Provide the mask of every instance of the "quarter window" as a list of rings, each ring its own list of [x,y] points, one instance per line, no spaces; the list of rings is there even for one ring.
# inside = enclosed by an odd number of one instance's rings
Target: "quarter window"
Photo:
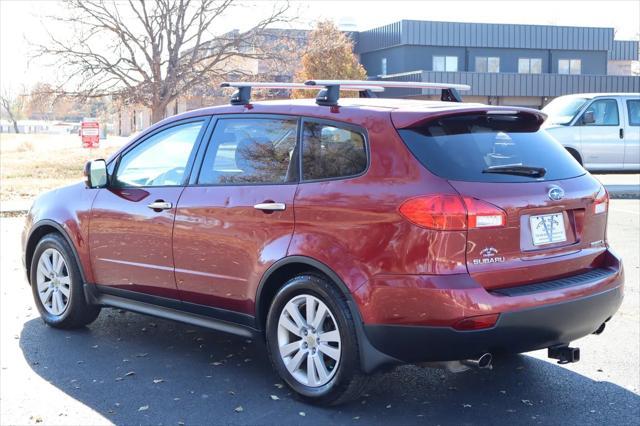
[[[387,75],[387,58],[385,57],[384,56],[381,60],[381,74],[383,75]]]
[[[433,56],[433,71],[441,71],[454,72],[458,71],[458,56]]]
[[[628,100],[627,103],[628,114],[629,124],[633,126],[640,126],[640,100]]]
[[[121,187],[150,187],[182,185],[184,178],[185,170],[204,121],[197,121],[174,126],[153,135],[123,155],[117,168],[114,185]]]
[[[581,74],[581,59],[560,59],[558,62],[558,74],[566,74],[577,75]]]
[[[475,66],[476,72],[483,72],[496,73],[500,72],[500,57],[475,57]]]
[[[525,74],[540,74],[542,71],[542,58],[518,58],[518,72]]]
[[[210,185],[265,184],[279,184],[298,180],[293,160],[297,137],[297,119],[255,119],[222,119],[217,123],[205,155],[197,184]]]
[[[303,130],[303,180],[312,180],[347,177],[357,175],[365,171],[367,164],[367,155],[364,137],[360,133],[326,124],[310,122],[305,122]]]
[[[619,115],[617,101],[614,99],[604,99],[600,100],[597,100],[587,107],[585,113],[592,112],[595,122],[586,124],[586,125],[593,126],[615,126],[619,125]]]

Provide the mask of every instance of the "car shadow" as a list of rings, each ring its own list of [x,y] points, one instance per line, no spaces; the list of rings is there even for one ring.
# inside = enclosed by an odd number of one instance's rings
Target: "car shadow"
[[[609,382],[593,380],[560,366],[525,355],[497,359],[494,369],[453,374],[442,370],[405,366],[373,376],[363,398],[348,404],[331,408],[314,407],[297,400],[272,371],[263,343],[221,333],[113,309],[104,309],[98,320],[87,328],[73,331],[58,330],[45,326],[39,318],[25,322],[20,338],[20,347],[31,368],[48,382],[116,424],[299,424],[361,423],[366,424],[506,424],[516,423],[547,424],[629,424],[639,417],[640,397],[632,392]]]

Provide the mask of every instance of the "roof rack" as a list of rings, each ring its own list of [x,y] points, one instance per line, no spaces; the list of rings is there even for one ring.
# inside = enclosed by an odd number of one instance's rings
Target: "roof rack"
[[[231,97],[229,102],[233,105],[249,105],[251,98],[251,92],[252,88],[261,89],[299,89],[310,90],[319,89],[322,91],[318,96],[319,98],[322,94],[324,86],[320,85],[313,87],[304,83],[291,83],[269,82],[222,82],[220,87],[225,88],[232,87],[237,89]],[[384,87],[378,85],[360,84],[352,84],[347,82],[338,90],[355,91],[360,92],[361,96],[364,94],[370,98],[372,92],[384,92]]]
[[[313,86],[320,86],[326,88],[317,95],[316,102],[320,105],[336,105],[339,98],[339,91],[346,86],[364,85],[373,87],[390,88],[409,88],[432,89],[441,89],[441,100],[449,102],[462,102],[462,99],[457,90],[471,90],[470,85],[458,84],[421,82],[399,81],[361,80],[307,80],[304,85]]]

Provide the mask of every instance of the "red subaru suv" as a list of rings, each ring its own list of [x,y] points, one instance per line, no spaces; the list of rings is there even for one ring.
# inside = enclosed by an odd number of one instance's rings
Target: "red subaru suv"
[[[308,401],[332,405],[356,397],[368,374],[383,366],[406,363],[446,366],[454,370],[467,366],[490,367],[492,353],[518,353],[545,348],[561,363],[578,361],[579,350],[568,345],[585,335],[601,333],[623,298],[623,263],[609,248],[606,235],[608,196],[604,188],[540,127],[546,116],[537,110],[454,102],[369,98],[339,98],[340,90],[381,90],[382,86],[443,89],[442,100],[458,101],[456,87],[415,83],[311,81],[321,91],[317,99],[250,102],[251,83],[228,84],[238,88],[230,105],[194,110],[167,119],[142,132],[108,160],[89,161],[85,170],[86,181],[40,195],[29,212],[23,236],[24,261],[36,304],[45,323],[58,328],[82,327],[96,319],[102,307],[115,307],[246,336],[263,336],[275,370],[292,389]],[[297,88],[297,84],[261,84],[271,88]]]

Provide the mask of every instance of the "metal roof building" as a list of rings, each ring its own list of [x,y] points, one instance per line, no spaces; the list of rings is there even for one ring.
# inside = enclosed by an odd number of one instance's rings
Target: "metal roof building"
[[[640,76],[631,75],[634,61],[638,61],[639,41],[614,40],[614,28],[597,28],[531,25],[462,23],[404,20],[355,34],[356,50],[370,78],[397,80],[428,81],[471,84],[473,90],[462,93],[465,99],[494,104],[520,105],[540,107],[556,96],[581,92],[640,92]],[[430,96],[429,91],[403,90],[400,94],[407,96]]]

